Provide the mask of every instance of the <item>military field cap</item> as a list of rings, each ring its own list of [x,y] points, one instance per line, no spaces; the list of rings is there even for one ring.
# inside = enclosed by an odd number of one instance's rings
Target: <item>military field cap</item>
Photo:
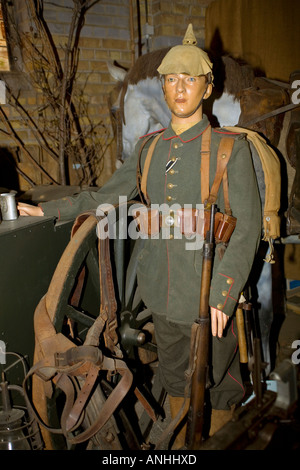
[[[171,48],[162,61],[157,70],[161,75],[172,74],[172,73],[176,74],[185,73],[192,76],[207,75],[205,74],[211,73],[211,81],[213,80],[212,69],[213,66],[206,52],[196,46],[197,41],[194,35],[192,24],[189,24],[181,45],[175,46]]]

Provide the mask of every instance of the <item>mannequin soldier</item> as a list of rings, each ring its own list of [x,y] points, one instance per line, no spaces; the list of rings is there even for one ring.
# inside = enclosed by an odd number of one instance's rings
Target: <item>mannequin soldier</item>
[[[226,249],[222,243],[216,246],[209,300],[211,321],[212,343],[211,386],[209,392],[212,414],[211,434],[231,418],[231,408],[242,400],[244,393],[237,348],[238,341],[234,314],[242,291],[248,278],[261,235],[261,211],[259,195],[249,147],[243,135],[231,133],[235,140],[228,167],[229,197],[232,214],[237,219],[236,226]],[[216,171],[216,156],[221,137],[227,133],[219,129],[211,129],[208,119],[202,112],[202,102],[211,95],[213,87],[212,65],[207,54],[198,47],[191,25],[189,25],[182,45],[171,48],[158,68],[161,77],[165,100],[171,111],[172,116],[170,124],[162,133],[155,147],[147,177],[147,191],[152,204],[178,204],[183,207],[188,204],[194,207],[201,202],[201,160],[205,157],[201,153],[202,138],[207,129],[211,130],[209,181],[211,187]],[[191,325],[198,316],[200,293],[202,258],[202,249],[186,249],[188,238],[174,238],[171,227],[168,239],[149,237],[139,255],[137,272],[139,289],[145,305],[152,311],[158,350],[160,379],[169,396],[172,415],[176,415],[183,402],[186,383],[185,376],[189,358]],[[138,155],[143,139],[137,144],[136,151],[98,192],[83,192],[78,196],[40,204],[36,207],[19,203],[20,215],[53,215],[61,219],[69,219],[87,210],[96,209],[100,203],[117,204],[119,194],[133,200],[138,194],[136,175]],[[224,197],[221,188],[216,199],[219,210],[224,213]],[[148,149],[153,139],[149,139],[142,152],[141,159],[142,171]],[[175,445],[180,449],[184,440]]]

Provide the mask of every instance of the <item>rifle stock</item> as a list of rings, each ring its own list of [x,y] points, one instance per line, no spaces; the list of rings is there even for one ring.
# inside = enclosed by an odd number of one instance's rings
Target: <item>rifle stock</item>
[[[191,346],[191,356],[195,356],[195,365],[191,383],[190,406],[188,416],[185,446],[188,450],[197,450],[200,446],[202,440],[205,406],[205,393],[208,374],[209,351],[210,333],[209,298],[212,270],[214,250],[214,223],[216,206],[212,204],[210,212],[210,228],[203,246],[203,258],[200,294],[199,317],[196,319],[192,328],[196,328],[195,340]]]

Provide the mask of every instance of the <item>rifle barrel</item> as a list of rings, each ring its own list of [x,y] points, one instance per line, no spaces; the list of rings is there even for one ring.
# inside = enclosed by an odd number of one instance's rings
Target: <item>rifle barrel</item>
[[[209,298],[214,250],[214,227],[215,205],[212,205],[210,215],[210,229],[203,247],[203,258],[201,284],[200,294],[199,317],[195,322],[197,330],[194,343],[191,346],[192,350],[191,353],[195,355],[195,368],[192,377],[190,403],[185,444],[188,450],[197,450],[201,445],[204,421],[205,403],[205,393],[208,374],[208,366],[210,333]]]

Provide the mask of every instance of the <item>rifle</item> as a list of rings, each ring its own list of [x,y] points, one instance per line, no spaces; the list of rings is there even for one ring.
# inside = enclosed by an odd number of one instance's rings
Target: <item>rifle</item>
[[[214,251],[214,224],[216,205],[212,203],[210,213],[210,227],[203,246],[203,258],[200,294],[199,316],[195,321],[192,327],[192,337],[196,338],[191,343],[191,357],[196,356],[195,361],[195,367],[192,377],[190,403],[188,415],[187,428],[185,442],[185,447],[189,450],[197,450],[201,445],[204,420],[205,402],[205,393],[208,374],[210,327],[209,304],[209,297]],[[193,336],[193,329],[195,333]]]

